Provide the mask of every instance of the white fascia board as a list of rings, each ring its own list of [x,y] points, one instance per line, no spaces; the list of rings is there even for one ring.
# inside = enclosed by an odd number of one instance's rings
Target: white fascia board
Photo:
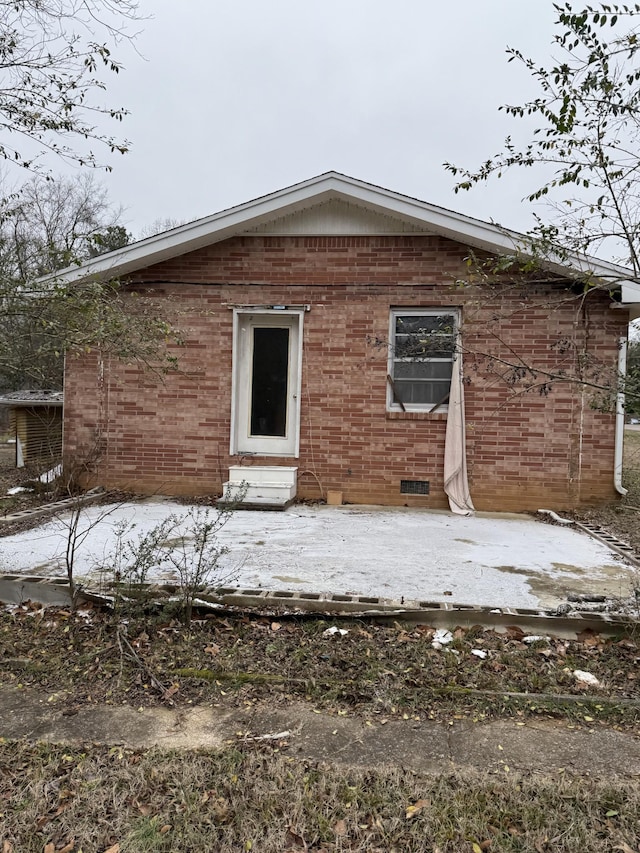
[[[386,215],[392,214],[410,221],[437,234],[494,252],[503,251],[513,252],[521,235],[501,229],[495,225],[470,218],[424,202],[335,173],[329,173],[195,221],[95,258],[85,264],[59,271],[55,277],[58,281],[71,282],[94,278],[121,277],[137,270],[223,240],[276,218],[334,198],[357,203]]]
[[[481,221],[435,205],[343,176],[339,176],[335,188],[336,195],[347,200],[355,201],[377,212],[402,218],[422,227],[426,227],[435,234],[463,243],[494,252],[500,251],[512,253],[522,246],[524,239],[522,235],[494,224]]]
[[[274,219],[332,199],[339,199],[361,205],[384,215],[391,215],[404,219],[443,237],[495,254],[527,254],[527,238],[522,234],[479,220],[334,172],[329,172],[303,182],[154,236],[98,257],[82,265],[59,271],[52,279],[67,283],[95,278],[119,278],[137,270],[224,240]],[[543,266],[562,275],[589,273],[611,281],[613,287],[629,281],[629,270],[585,256],[573,255],[556,260],[550,258]]]
[[[226,239],[249,227],[256,226],[273,218],[275,212],[281,215],[296,211],[299,205],[293,200],[274,208],[265,202],[257,209],[254,201],[178,227],[98,257],[82,265],[61,270],[55,276],[55,280],[67,282],[79,281],[91,278],[121,277],[134,271],[184,254]]]

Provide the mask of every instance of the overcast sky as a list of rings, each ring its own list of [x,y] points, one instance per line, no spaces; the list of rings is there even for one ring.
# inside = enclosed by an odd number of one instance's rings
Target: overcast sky
[[[554,14],[551,0],[452,0],[435,3],[425,0],[210,0],[141,0],[141,12],[151,16],[141,24],[135,51],[124,48],[125,72],[109,79],[108,100],[131,110],[122,130],[133,145],[129,154],[112,159],[114,171],[104,179],[114,203],[125,206],[124,222],[135,233],[158,218],[193,219],[248,200],[331,169],[477,217],[525,230],[530,223],[530,206],[520,202],[534,176],[517,172],[469,193],[453,195],[454,179],[442,167],[445,160],[473,167],[499,150],[505,134],[526,130],[498,112],[499,104],[521,102],[536,93],[527,73],[515,63],[507,64],[506,45],[517,47],[545,62],[550,56]]]

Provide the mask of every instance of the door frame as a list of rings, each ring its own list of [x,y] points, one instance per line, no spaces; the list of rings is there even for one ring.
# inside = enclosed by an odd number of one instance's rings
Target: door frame
[[[246,307],[233,309],[232,377],[231,394],[230,455],[250,454],[288,458],[299,458],[301,402],[303,328],[304,309]],[[260,317],[279,318],[287,321],[286,325],[293,330],[290,340],[289,359],[288,406],[293,403],[293,413],[291,419],[287,413],[287,425],[293,430],[292,452],[260,450],[241,450],[240,429],[244,426],[240,422],[240,413],[239,394],[248,390],[241,382],[241,374],[246,367],[241,360],[242,348],[241,335],[242,327],[247,325],[253,316],[257,319],[255,325],[259,326]]]

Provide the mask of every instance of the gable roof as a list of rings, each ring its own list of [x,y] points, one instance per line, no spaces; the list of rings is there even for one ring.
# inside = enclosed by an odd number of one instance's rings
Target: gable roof
[[[94,278],[119,278],[148,266],[242,234],[390,234],[425,233],[438,235],[493,254],[512,254],[517,251],[526,253],[527,241],[523,234],[489,223],[332,171],[145,239],[92,259],[84,264],[59,271],[55,276],[56,280],[69,283]],[[573,254],[546,260],[543,264],[552,271],[565,275],[591,274],[613,282],[613,286],[621,286],[623,302],[640,303],[640,283],[635,282],[630,271],[620,266],[585,255]]]

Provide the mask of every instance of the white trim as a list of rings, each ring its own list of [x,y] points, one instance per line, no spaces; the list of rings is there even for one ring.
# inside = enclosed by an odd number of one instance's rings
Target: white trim
[[[615,441],[614,462],[614,486],[617,492],[621,495],[626,495],[628,491],[622,484],[623,462],[624,435],[625,415],[625,397],[624,390],[619,390],[616,399]],[[618,370],[619,382],[623,384],[626,373],[627,340],[621,337],[619,341]]]
[[[236,402],[237,398],[239,363],[238,351],[239,345],[239,315],[242,310],[233,308],[233,313],[232,336],[232,370],[231,393],[230,432],[230,439],[229,452],[231,456],[235,455],[235,444],[237,413],[237,406]]]
[[[494,254],[527,253],[527,238],[521,234],[493,223],[484,222],[335,172],[326,173],[259,198],[170,230],[97,257],[80,266],[67,268],[46,279],[68,283],[95,278],[116,278],[246,232],[278,218],[292,214],[329,200],[339,200],[360,205],[385,216],[393,216],[430,232]],[[545,268],[568,276],[588,273],[612,282],[612,288],[633,282],[632,271],[614,264],[575,253],[544,260]],[[634,292],[633,298],[640,302]]]
[[[448,306],[423,308],[417,307],[405,308],[391,306],[389,313],[389,329],[387,375],[395,381],[394,370],[394,344],[396,335],[395,328],[395,321],[397,316],[450,316],[454,318],[454,336],[458,333],[460,325],[460,312],[458,308]],[[404,412],[420,412],[428,414],[437,406],[435,414],[448,412],[448,403],[437,404],[437,400],[435,404],[410,404],[404,403]],[[395,395],[387,380],[387,388],[386,409],[390,412],[403,412],[402,406],[395,402]],[[452,366],[454,360],[452,356]]]
[[[239,426],[238,397],[240,386],[239,376],[241,367],[240,348],[240,317],[248,315],[257,315],[297,317],[297,354],[291,354],[296,358],[295,371],[295,387],[292,396],[296,403],[294,420],[292,426],[294,432],[292,453],[256,451],[255,455],[262,456],[271,456],[281,458],[298,458],[300,449],[301,402],[302,370],[303,327],[305,308],[290,308],[286,306],[281,309],[265,308],[233,308],[232,374],[231,391],[230,444],[230,456],[237,456],[249,451],[239,451],[237,431]]]

